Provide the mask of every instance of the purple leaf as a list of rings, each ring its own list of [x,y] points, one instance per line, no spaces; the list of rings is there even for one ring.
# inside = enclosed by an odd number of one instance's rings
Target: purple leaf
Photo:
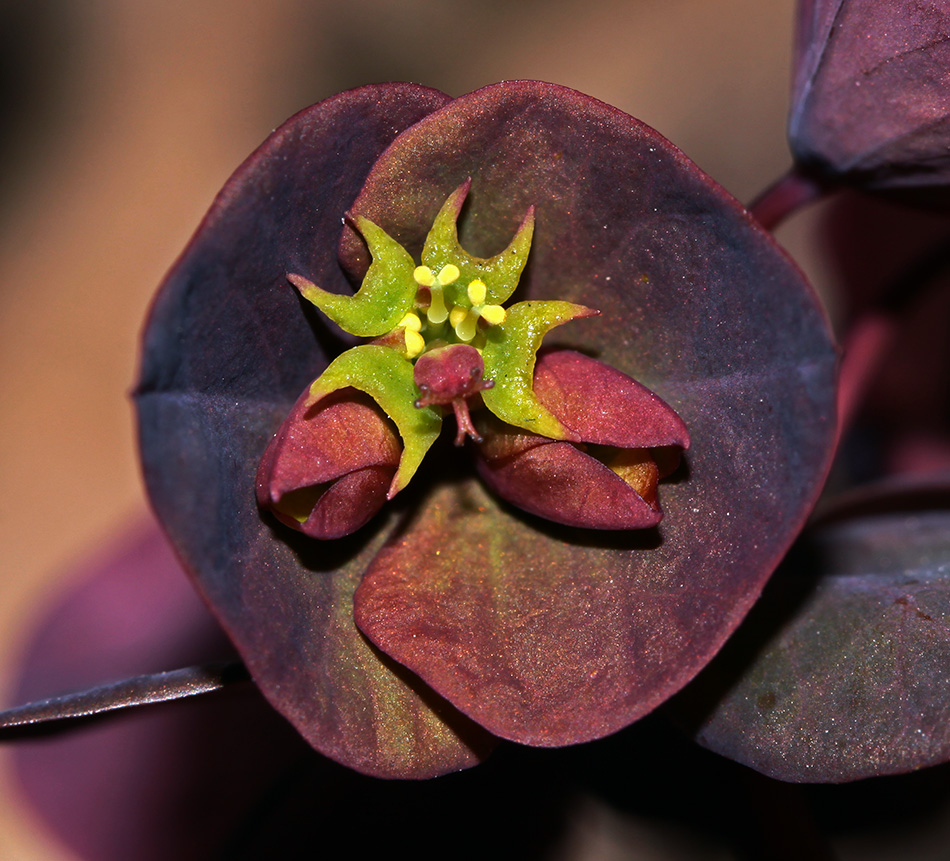
[[[658,530],[609,536],[548,525],[500,506],[472,481],[443,484],[430,493],[407,526],[383,545],[356,594],[358,623],[374,644],[419,675],[468,715],[497,735],[536,745],[568,744],[605,735],[639,718],[682,686],[709,660],[742,618],[801,525],[826,471],[834,423],[834,354],[824,317],[798,271],[733,200],[656,132],[620,112],[576,92],[546,84],[523,82],[493,86],[453,101],[402,134],[378,161],[352,211],[373,221],[417,252],[442,201],[469,176],[473,179],[461,245],[474,254],[489,255],[504,247],[530,205],[536,208],[532,254],[516,299],[557,299],[584,304],[603,313],[559,330],[559,341],[592,354],[642,383],[677,410],[693,441],[680,480],[660,487],[665,517]],[[366,267],[365,253],[348,232],[343,251],[354,273]]]
[[[815,171],[875,189],[950,185],[950,7],[946,2],[908,3],[901,0],[800,0],[789,138],[797,162]]]
[[[423,777],[471,766],[491,748],[492,740],[410,675],[379,655],[354,627],[351,596],[385,533],[327,544],[296,538],[260,514],[254,497],[255,474],[265,447],[299,395],[333,357],[334,341],[325,328],[315,335],[286,273],[300,273],[326,289],[350,290],[335,257],[342,221],[376,157],[398,132],[448,100],[436,91],[408,85],[383,85],[344,93],[297,115],[269,138],[229,182],[158,294],[146,332],[142,377],[137,396],[145,473],[153,503],[196,584],[235,643],[262,692],[319,751],[360,771],[395,777]]]
[[[950,521],[946,476],[940,482],[863,495],[800,540],[737,636],[677,702],[678,709],[693,716],[696,739],[709,748],[780,780],[815,782],[838,782],[909,771],[950,760],[950,731],[946,679],[950,669]]]

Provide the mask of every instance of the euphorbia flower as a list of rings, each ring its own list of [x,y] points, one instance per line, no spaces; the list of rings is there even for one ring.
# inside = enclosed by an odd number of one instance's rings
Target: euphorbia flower
[[[825,474],[834,431],[835,353],[823,314],[797,269],[741,206],[655,131],[594,99],[554,85],[522,82],[495,85],[454,100],[428,89],[392,83],[345,93],[297,115],[270,138],[231,179],[158,295],[148,324],[138,403],[145,474],[154,505],[187,570],[234,642],[262,692],[318,750],[365,773],[421,778],[472,765],[488,753],[498,736],[537,746],[575,743],[617,731],[665,700],[701,669],[737,625],[804,521]],[[416,419],[431,412],[433,431],[448,411],[471,419],[487,480],[507,497],[525,488],[525,463],[558,471],[540,514],[565,508],[555,494],[571,480],[575,499],[607,472],[626,475],[654,519],[644,448],[656,454],[656,476],[665,472],[664,446],[685,444],[684,426],[649,393],[672,405],[690,431],[689,462],[662,488],[664,519],[657,528],[609,533],[551,524],[495,500],[470,469],[457,470],[458,449],[433,442],[410,484],[364,530],[333,541],[311,541],[262,514],[254,494],[258,465],[275,433],[304,394],[329,425],[350,408],[349,392],[382,355],[413,387],[399,407]],[[471,177],[471,193],[460,218],[459,245],[475,260],[490,260],[526,231],[525,215],[534,207],[532,249],[514,296],[497,299],[490,278],[425,242],[444,202]],[[407,439],[395,472],[383,423],[404,419],[345,419],[342,428],[372,428],[352,464],[332,449],[344,438],[336,427],[316,434],[335,466],[313,479],[343,496],[350,491],[338,466],[375,484],[377,501],[409,472]],[[517,308],[544,302],[575,318],[578,305],[602,312],[549,333],[536,366],[519,358],[510,367],[527,397],[508,399],[507,361],[488,355],[501,312],[517,323]],[[381,245],[391,249],[420,330],[397,301],[384,325],[370,321],[357,335],[376,341],[353,348],[287,281],[289,273],[308,297],[349,310],[334,317],[355,332],[365,310],[355,286],[375,281]],[[531,430],[511,413],[535,400],[563,431]],[[430,325],[450,324],[458,339],[445,350],[427,340]],[[274,459],[280,474],[299,428],[292,422]],[[494,448],[511,437],[517,427],[510,465]],[[484,333],[483,375],[469,350]],[[359,518],[371,508],[360,490]],[[488,436],[497,419],[503,436]]]
[[[528,259],[535,214],[530,208],[508,248],[488,260],[471,257],[458,243],[457,219],[471,184],[465,183],[446,199],[426,239],[419,267],[409,253],[367,218],[356,220],[374,258],[359,290],[352,296],[328,293],[301,276],[287,276],[300,292],[350,334],[376,337],[374,344],[352,348],[338,356],[301,397],[265,452],[258,471],[258,502],[286,524],[317,538],[336,538],[358,529],[380,508],[384,480],[391,478],[387,495],[390,499],[407,485],[441,430],[441,407],[451,407],[457,423],[456,447],[468,436],[480,445],[489,485],[519,507],[567,525],[607,529],[643,528],[658,525],[662,515],[657,500],[658,469],[648,449],[653,446],[688,447],[686,427],[671,408],[627,376],[581,354],[554,353],[536,367],[536,353],[545,334],[556,325],[598,313],[584,306],[562,301],[524,301],[505,309]],[[483,437],[472,422],[469,401],[497,419]],[[374,399],[396,427],[404,447],[400,455],[391,428],[365,404],[364,393]],[[609,448],[600,461],[579,450],[572,443],[595,443]],[[675,467],[679,455],[665,459]]]

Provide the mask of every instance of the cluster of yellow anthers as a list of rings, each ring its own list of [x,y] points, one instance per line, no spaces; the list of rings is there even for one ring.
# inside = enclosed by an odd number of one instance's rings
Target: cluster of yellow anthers
[[[479,279],[472,280],[467,286],[466,294],[471,306],[457,305],[447,306],[443,288],[452,284],[461,276],[458,267],[453,264],[447,264],[436,274],[427,266],[422,265],[415,268],[413,276],[417,284],[427,289],[429,294],[429,305],[424,311],[425,321],[421,317],[422,309],[407,313],[397,327],[405,330],[407,358],[414,359],[426,349],[427,342],[423,332],[433,338],[445,338],[444,325],[447,319],[459,342],[468,344],[473,341],[478,331],[478,320],[482,319],[489,325],[500,325],[506,318],[506,310],[499,304],[486,304],[487,290],[485,283]]]

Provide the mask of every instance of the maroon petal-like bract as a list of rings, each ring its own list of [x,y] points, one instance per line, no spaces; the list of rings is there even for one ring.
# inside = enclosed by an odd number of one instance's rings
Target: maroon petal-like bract
[[[320,540],[340,538],[357,530],[376,514],[385,502],[392,478],[398,466],[402,449],[396,430],[370,397],[351,388],[339,390],[313,404],[307,387],[264,452],[257,474],[257,496],[259,505],[273,513],[282,523]]]
[[[789,138],[797,162],[820,173],[875,188],[890,188],[950,185],[950,5],[944,2],[909,3],[904,0],[800,0]]]
[[[833,433],[835,355],[823,315],[795,267],[737,203],[657,133],[617,110],[570,90],[529,81],[493,86],[455,100],[404,132],[378,161],[353,209],[417,252],[441,200],[471,176],[468,216],[463,212],[462,246],[486,257],[504,247],[528,207],[535,205],[536,223],[531,258],[515,299],[561,299],[600,309],[601,315],[558,329],[556,341],[585,351],[639,381],[673,407],[689,428],[691,447],[683,480],[663,487],[664,520],[658,531],[604,534],[551,526],[500,507],[472,482],[442,485],[421,503],[415,517],[374,559],[356,595],[357,622],[369,638],[494,734],[539,746],[573,743],[609,733],[640,717],[679,688],[706,663],[741,619],[799,529],[824,476]],[[358,273],[367,261],[354,235],[346,234],[343,247],[350,270]]]
[[[524,510],[564,525],[601,529],[640,529],[656,526],[663,516],[656,498],[656,483],[661,473],[647,449],[673,446],[676,453],[661,474],[665,475],[678,464],[680,449],[689,448],[688,430],[673,410],[654,394],[618,370],[572,350],[557,350],[539,355],[534,374],[534,390],[540,401],[583,443],[606,446],[604,462],[572,444],[520,431],[483,415],[480,421],[486,426],[483,443],[477,446],[479,476],[502,498]],[[624,476],[611,468],[613,457],[626,449]]]
[[[694,717],[696,738],[705,746],[778,779],[805,782],[838,782],[909,771],[950,760],[950,698],[946,684],[950,669],[950,495],[944,475],[941,508],[937,504],[933,486],[922,488],[924,508],[915,507],[909,489],[856,506],[853,515],[834,520],[804,535],[735,639],[687,691],[677,706]]]
[[[583,442],[625,448],[661,447],[674,446],[684,449],[689,448],[689,432],[680,417],[653,392],[617,369],[572,350],[556,350],[540,354],[535,368],[534,385],[537,395],[564,425],[575,433]]]
[[[297,115],[271,136],[229,181],[157,296],[146,331],[141,382],[137,394],[145,476],[156,511],[198,587],[233,640],[262,692],[318,750],[362,772],[397,777],[425,777],[473,765],[491,748],[491,740],[409,674],[378,655],[354,627],[351,596],[383,536],[379,534],[321,542],[310,541],[262,516],[255,499],[255,472],[267,444],[303,390],[340,350],[324,328],[316,334],[285,274],[299,273],[328,289],[350,290],[336,259],[342,219],[377,156],[400,131],[448,100],[439,92],[409,85],[384,85],[344,93]]]

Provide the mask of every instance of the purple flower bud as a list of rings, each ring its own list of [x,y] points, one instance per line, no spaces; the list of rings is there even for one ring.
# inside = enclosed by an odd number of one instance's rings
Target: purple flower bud
[[[309,405],[310,391],[308,387],[268,445],[257,472],[257,500],[261,508],[268,510],[281,522],[314,538],[331,539],[348,535],[363,526],[385,503],[390,485],[399,463],[402,447],[394,427],[370,397],[350,387],[340,389]]]
[[[532,434],[504,424],[487,413],[478,417],[485,441],[478,447],[478,469],[484,481],[506,500],[528,512],[565,525],[603,529],[651,528],[660,522],[662,515],[657,496],[657,482],[677,467],[680,451],[689,447],[688,430],[674,410],[646,388],[618,370],[574,351],[561,350],[539,355],[534,374],[534,390],[539,399],[581,442],[566,442]]]

